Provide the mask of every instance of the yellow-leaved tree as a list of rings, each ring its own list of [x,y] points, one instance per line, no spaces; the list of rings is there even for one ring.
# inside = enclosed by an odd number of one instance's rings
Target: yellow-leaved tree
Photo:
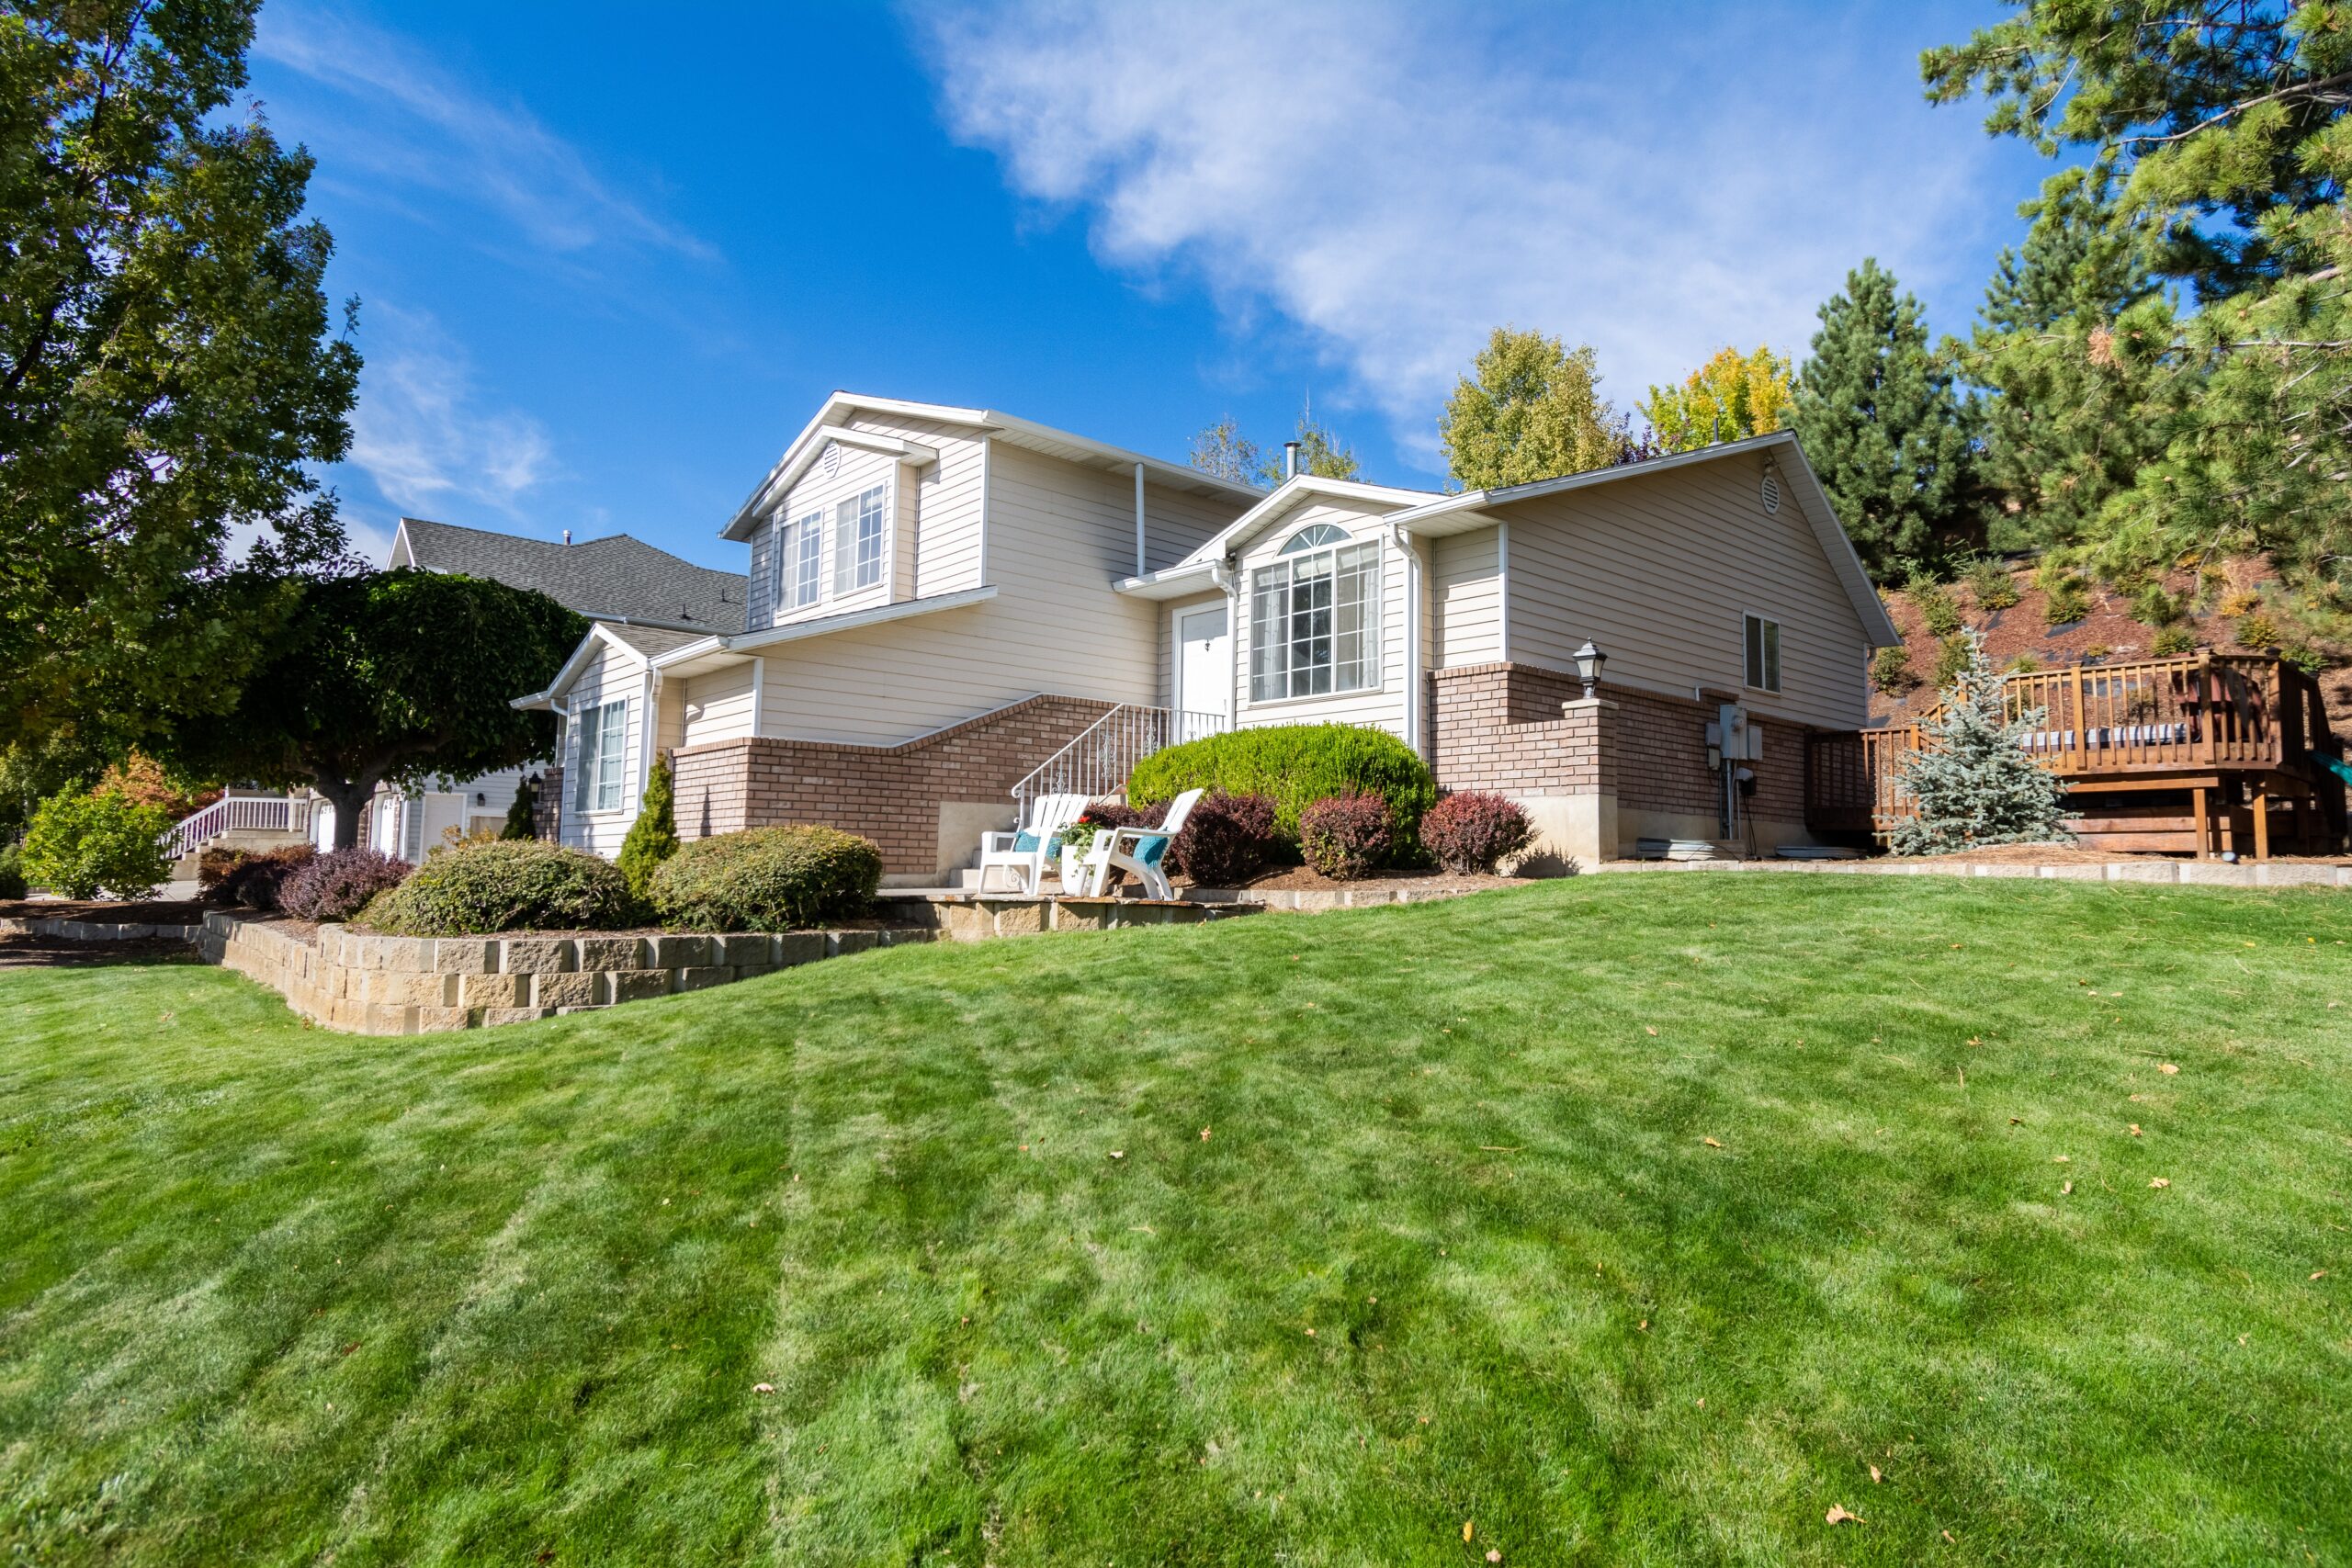
[[[1650,387],[1647,399],[1638,405],[1663,451],[1679,452],[1768,433],[1781,428],[1793,394],[1792,363],[1761,344],[1748,354],[1729,346],[1718,350],[1677,387]]]

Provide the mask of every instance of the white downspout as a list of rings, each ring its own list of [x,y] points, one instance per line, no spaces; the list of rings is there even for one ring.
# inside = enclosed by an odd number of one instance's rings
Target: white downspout
[[[764,659],[759,655],[752,658],[752,688],[751,737],[759,738],[763,734],[764,684]]]
[[[976,586],[987,586],[990,581],[989,553],[992,487],[991,468],[993,437],[983,437],[980,444],[980,494],[978,516],[978,572]]]
[[[661,671],[649,665],[644,679],[644,697],[640,735],[639,779],[637,798],[640,811],[650,778],[651,763],[659,740],[659,718],[658,706],[662,678]]]
[[[1134,468],[1135,572],[1137,577],[1145,575],[1148,570],[1146,527],[1145,466],[1138,461]]]
[[[1238,625],[1239,606],[1238,572],[1227,568],[1222,560],[1211,564],[1210,575],[1213,585],[1223,591],[1227,598],[1227,646],[1228,649],[1227,715],[1228,726],[1237,729],[1240,705],[1238,652],[1239,647]]]
[[[1510,543],[1509,523],[1504,521],[1498,524],[1498,649],[1499,660],[1506,662],[1510,661]]]
[[[1409,532],[1401,526],[1391,524],[1389,536],[1403,557],[1405,576],[1405,640],[1404,724],[1406,743],[1418,754],[1422,754],[1421,718],[1422,649],[1419,638],[1419,562]]]

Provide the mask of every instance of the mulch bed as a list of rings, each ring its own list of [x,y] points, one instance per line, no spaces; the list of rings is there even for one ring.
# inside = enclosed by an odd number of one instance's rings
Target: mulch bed
[[[115,942],[81,942],[45,937],[0,935],[0,969],[80,966],[125,964],[196,963],[196,951],[187,943],[169,939],[141,939]]]
[[[1243,886],[1251,889],[1327,892],[1471,891],[1522,886],[1533,879],[1492,875],[1421,873],[1377,875],[1353,880],[1331,879],[1306,866],[1280,867],[1261,874]]]

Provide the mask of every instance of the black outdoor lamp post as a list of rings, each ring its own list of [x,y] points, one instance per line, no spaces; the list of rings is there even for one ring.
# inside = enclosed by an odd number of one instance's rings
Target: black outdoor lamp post
[[[1607,658],[1589,638],[1572,656],[1577,677],[1582,683],[1584,700],[1595,698],[1596,688]]]

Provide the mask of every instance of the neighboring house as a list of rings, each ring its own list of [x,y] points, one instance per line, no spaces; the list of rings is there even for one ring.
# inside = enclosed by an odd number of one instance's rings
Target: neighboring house
[[[1455,495],[1298,476],[1269,493],[997,412],[838,394],[827,401],[721,532],[752,547],[745,627],[711,635],[599,625],[548,689],[516,700],[563,716],[561,840],[611,855],[628,831],[655,750],[675,752],[677,828],[685,839],[779,822],[828,822],[876,839],[893,883],[933,883],[969,863],[980,831],[1012,820],[1013,793],[1047,777],[1107,793],[1142,754],[1170,740],[1238,726],[1338,721],[1388,728],[1428,758],[1442,788],[1494,788],[1530,807],[1553,861],[1611,859],[1642,836],[1804,842],[1805,736],[1858,728],[1867,716],[1866,655],[1895,633],[1792,436],[1781,433],[1657,461],[1500,490]],[[1591,701],[1573,671],[1588,641],[1608,657]],[[1711,729],[1732,724],[1728,770]]]
[[[596,631],[673,645],[743,628],[745,622],[744,576],[700,567],[622,533],[573,545],[568,531],[561,544],[419,519],[401,519],[385,566],[474,576],[546,593],[592,621]],[[514,768],[463,781],[435,779],[434,788],[376,791],[362,843],[418,862],[453,829],[460,833],[501,829],[521,780],[537,769]],[[334,807],[320,799],[311,807],[311,838],[322,848],[334,842]]]

